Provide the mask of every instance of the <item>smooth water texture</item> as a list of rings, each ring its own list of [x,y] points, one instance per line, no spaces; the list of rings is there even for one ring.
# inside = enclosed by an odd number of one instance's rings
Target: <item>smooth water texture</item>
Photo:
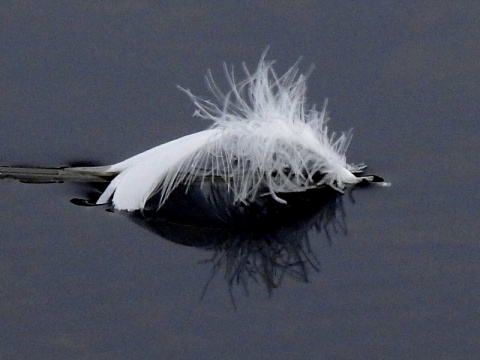
[[[165,6],[153,1],[56,2],[8,1],[1,3],[0,165],[58,166],[81,162],[111,164],[167,141],[206,128],[209,124],[191,116],[195,108],[176,85],[191,89],[194,94],[209,97],[203,78],[209,68],[222,86],[222,61],[240,70],[243,61],[253,70],[268,44],[268,59],[275,59],[278,73],[285,71],[301,56],[304,71],[315,65],[308,83],[308,102],[321,105],[328,96],[332,131],[354,129],[354,137],[346,156],[349,162],[367,162],[369,170],[394,184],[389,188],[370,186],[337,198],[333,207],[263,233],[247,228],[236,234],[157,223],[155,229],[119,213],[110,213],[99,207],[77,207],[68,201],[94,190],[73,184],[28,185],[5,180],[0,183],[1,210],[0,271],[0,359],[150,359],[154,358],[201,359],[289,359],[293,358],[354,359],[476,359],[480,351],[480,265],[478,206],[480,104],[480,33],[478,22],[480,7],[477,3],[364,1],[360,2],[252,2],[242,5],[233,1],[211,4],[190,1]]]

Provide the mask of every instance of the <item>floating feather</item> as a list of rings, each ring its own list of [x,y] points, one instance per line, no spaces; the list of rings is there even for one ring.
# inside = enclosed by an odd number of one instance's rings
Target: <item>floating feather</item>
[[[296,63],[281,77],[273,70],[273,62],[268,62],[262,57],[256,71],[251,73],[244,67],[246,78],[237,83],[233,71],[225,70],[231,89],[224,94],[215,83],[210,73],[207,77],[207,82],[217,102],[202,99],[185,90],[197,108],[194,115],[212,121],[210,129],[182,137],[154,148],[111,166],[94,168],[78,168],[78,170],[118,174],[113,180],[99,199],[97,203],[107,203],[111,198],[115,209],[131,211],[143,209],[148,199],[158,192],[160,208],[174,189],[181,184],[189,184],[196,179],[224,181],[234,195],[234,201],[248,203],[260,195],[269,194],[280,202],[284,202],[278,194],[303,191],[325,185],[341,192],[347,186],[364,181],[375,181],[376,177],[356,177],[366,166],[346,163],[345,153],[351,139],[351,133],[329,134],[327,124],[326,103],[320,112],[314,108],[306,109],[306,76],[300,73]]]
[[[210,128],[163,144],[118,163],[109,166],[91,167],[80,167],[65,169],[70,175],[75,173],[113,179],[98,200],[98,204],[112,202],[116,209],[129,211],[142,210],[149,199],[156,194],[160,209],[174,189],[181,185],[188,187],[194,181],[221,181],[226,183],[235,203],[247,204],[259,196],[269,195],[279,202],[285,202],[281,197],[282,193],[300,192],[326,185],[342,193],[347,186],[364,181],[383,181],[375,176],[355,176],[365,168],[364,164],[347,164],[345,154],[351,139],[351,133],[329,134],[327,124],[326,101],[320,112],[313,107],[308,109],[306,102],[306,76],[300,72],[297,63],[280,77],[273,68],[273,62],[266,62],[263,56],[256,70],[252,73],[244,66],[245,79],[237,81],[233,70],[225,69],[230,89],[226,94],[219,89],[210,72],[207,77],[208,86],[216,98],[215,102],[195,96],[188,90],[183,89],[193,101],[196,107],[194,115],[212,122]]]

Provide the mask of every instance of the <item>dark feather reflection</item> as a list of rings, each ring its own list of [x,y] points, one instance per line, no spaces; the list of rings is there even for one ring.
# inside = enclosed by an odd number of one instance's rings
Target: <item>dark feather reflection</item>
[[[310,271],[319,271],[319,261],[312,249],[310,239],[316,238],[321,232],[330,243],[330,232],[345,231],[345,216],[342,204],[342,195],[328,187],[315,189],[300,193],[279,194],[288,204],[281,204],[268,195],[260,197],[253,203],[233,205],[233,200],[225,186],[205,183],[201,185],[176,190],[161,210],[157,210],[158,199],[153,199],[148,203],[145,211],[129,215],[133,221],[168,240],[180,244],[204,249],[212,253],[211,257],[202,263],[212,266],[212,273],[205,290],[215,276],[222,273],[233,298],[233,287],[240,286],[248,295],[249,283],[263,283],[270,296],[275,288],[280,286],[286,277],[307,283]]]

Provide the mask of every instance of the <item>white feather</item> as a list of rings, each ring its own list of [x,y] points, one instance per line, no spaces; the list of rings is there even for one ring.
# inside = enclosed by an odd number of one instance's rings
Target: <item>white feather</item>
[[[161,145],[108,167],[99,167],[103,172],[118,173],[97,202],[106,203],[111,198],[116,209],[130,211],[142,209],[149,198],[160,191],[159,207],[164,203],[174,188],[183,183],[190,184],[193,180],[219,177],[229,184],[229,189],[233,192],[235,201],[248,203],[265,190],[278,200],[277,193],[297,192],[322,185],[327,185],[341,192],[349,184],[355,184],[364,179],[353,174],[360,172],[366,166],[347,164],[345,154],[351,138],[351,133],[328,134],[326,104],[320,112],[313,108],[306,110],[306,76],[299,73],[297,63],[282,76],[278,76],[272,67],[273,63],[264,61],[263,56],[257,68],[253,74],[244,66],[246,78],[236,83],[233,70],[226,72],[231,89],[224,94],[215,83],[210,73],[207,79],[210,88],[217,99],[217,103],[202,99],[185,90],[197,108],[195,115],[213,122],[210,129],[186,136]]]

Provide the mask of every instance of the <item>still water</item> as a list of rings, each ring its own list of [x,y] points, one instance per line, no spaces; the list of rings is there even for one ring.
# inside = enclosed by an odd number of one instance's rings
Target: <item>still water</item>
[[[235,233],[169,223],[151,224],[97,207],[77,207],[68,200],[86,196],[95,189],[69,184],[32,185],[5,181],[0,182],[1,211],[0,270],[0,358],[7,359],[150,359],[155,358],[206,359],[220,358],[249,359],[287,358],[354,359],[476,359],[480,351],[480,290],[478,192],[480,141],[480,32],[478,24],[480,6],[473,2],[413,2],[365,1],[356,3],[320,2],[196,3],[162,5],[153,1],[56,2],[6,1],[1,4],[0,165],[60,166],[78,162],[109,164],[210,125],[192,117],[194,107],[176,85],[191,89],[194,94],[209,96],[203,77],[208,68],[221,80],[223,61],[240,69],[243,61],[253,70],[266,46],[280,73],[288,69],[301,55],[304,71],[315,65],[309,80],[309,103],[322,104],[328,96],[332,130],[354,129],[354,137],[346,156],[350,162],[367,162],[371,171],[393,183],[391,188],[367,187],[333,199],[325,207],[261,233],[247,227]]]

